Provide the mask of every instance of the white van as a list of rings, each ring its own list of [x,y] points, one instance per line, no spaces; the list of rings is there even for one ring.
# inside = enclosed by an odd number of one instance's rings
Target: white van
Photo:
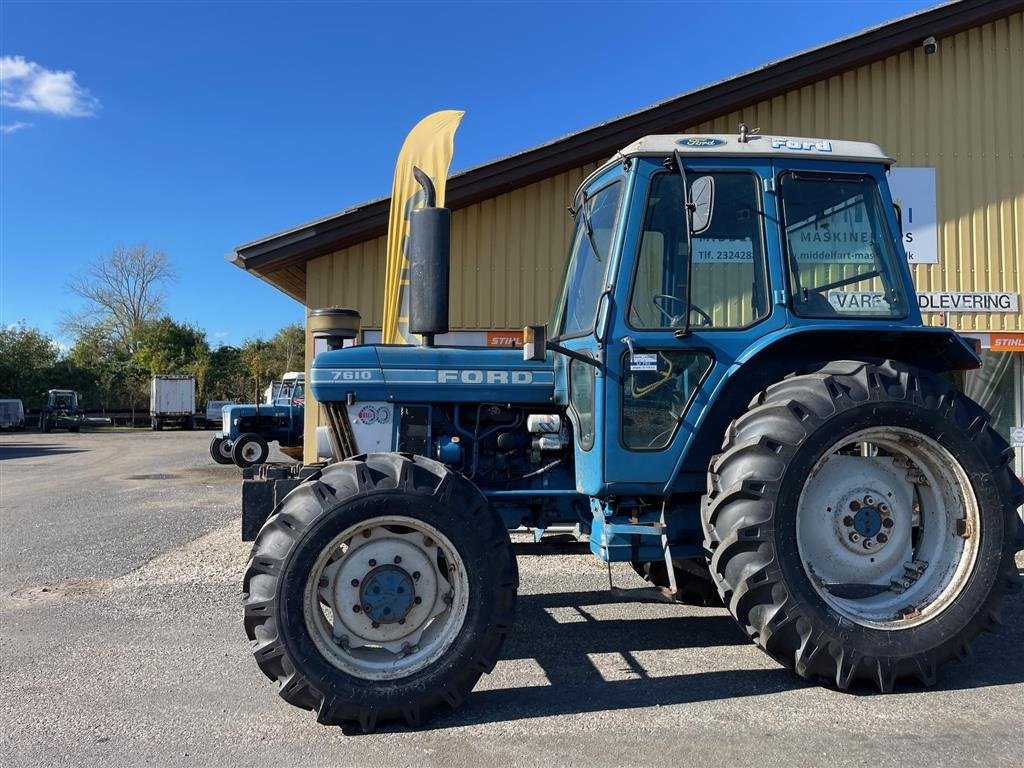
[[[13,431],[22,431],[25,427],[25,417],[23,403],[20,399],[0,399],[0,429],[9,429]]]

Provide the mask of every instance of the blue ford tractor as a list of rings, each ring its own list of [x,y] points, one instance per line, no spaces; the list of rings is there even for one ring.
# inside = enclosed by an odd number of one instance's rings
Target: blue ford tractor
[[[273,381],[263,404],[227,404],[222,409],[222,429],[214,433],[209,450],[214,461],[221,464],[234,464],[243,468],[266,462],[269,456],[269,443],[276,440],[284,453],[294,458],[301,458],[304,423],[304,397],[305,377],[303,373],[286,373],[281,381]]]
[[[434,346],[432,337],[447,330],[448,210],[433,207],[429,181],[420,176],[428,206],[411,214],[409,330],[422,336],[423,346],[368,345],[322,351],[312,363],[310,386],[323,409],[331,461],[276,477],[252,475],[247,484],[276,484],[281,492],[250,495],[242,515],[261,522],[244,578],[244,624],[257,663],[288,703],[314,712],[321,723],[357,722],[365,731],[394,718],[415,726],[437,707],[458,705],[497,660],[514,619],[519,572],[509,530],[527,526],[543,546],[545,530],[572,526],[580,542],[603,561],[629,563],[652,583],[638,597],[724,604],[750,639],[796,675],[841,689],[867,685],[889,692],[904,679],[931,685],[944,662],[964,655],[975,636],[998,621],[1001,600],[1017,583],[1014,554],[1022,545],[1016,508],[1024,501],[1024,488],[1011,471],[1012,452],[983,409],[952,386],[947,374],[980,366],[975,349],[950,329],[923,325],[886,177],[892,159],[871,143],[750,135],[742,127],[738,136],[648,136],[626,147],[582,182],[571,211],[576,223],[556,310],[548,325],[527,327],[523,352]],[[313,330],[337,348],[329,327]]]

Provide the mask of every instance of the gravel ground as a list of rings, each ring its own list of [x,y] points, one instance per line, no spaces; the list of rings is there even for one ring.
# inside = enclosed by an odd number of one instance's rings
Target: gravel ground
[[[803,683],[746,642],[724,610],[616,602],[608,595],[606,570],[590,557],[522,557],[518,624],[494,673],[484,678],[464,707],[414,731],[395,727],[369,736],[316,725],[313,715],[284,705],[251,659],[241,624],[240,583],[248,546],[239,541],[239,471],[213,464],[206,452],[209,433],[162,432],[0,435],[0,754],[5,765],[380,765],[508,766],[541,764],[624,765],[694,762],[767,765],[1024,765],[1024,601],[1018,594],[1007,602],[1002,633],[979,638],[972,661],[944,667],[937,689],[910,687],[890,696],[838,693]],[[620,586],[640,586],[640,580],[624,565],[612,569]]]

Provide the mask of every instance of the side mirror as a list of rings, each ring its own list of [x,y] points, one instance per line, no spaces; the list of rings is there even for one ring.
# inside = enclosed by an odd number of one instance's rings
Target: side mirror
[[[699,234],[707,230],[710,226],[713,214],[714,200],[714,179],[710,176],[702,176],[693,181],[690,191],[690,196],[692,208],[691,219],[691,234]]]
[[[529,325],[524,327],[523,332],[523,357],[524,361],[544,361],[546,358],[547,344],[547,325]]]
[[[894,207],[897,220],[899,228],[901,235],[904,234],[903,225],[902,208],[900,202],[894,202]]]

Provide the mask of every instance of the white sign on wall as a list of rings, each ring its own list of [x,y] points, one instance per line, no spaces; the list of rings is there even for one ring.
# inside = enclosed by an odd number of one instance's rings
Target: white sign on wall
[[[935,168],[926,167],[894,167],[889,174],[889,185],[894,202],[901,207],[902,215],[903,241],[909,264],[938,264],[938,239]]]
[[[1006,292],[919,292],[918,298],[921,311],[936,313],[1015,313],[1019,311],[1019,294]]]

